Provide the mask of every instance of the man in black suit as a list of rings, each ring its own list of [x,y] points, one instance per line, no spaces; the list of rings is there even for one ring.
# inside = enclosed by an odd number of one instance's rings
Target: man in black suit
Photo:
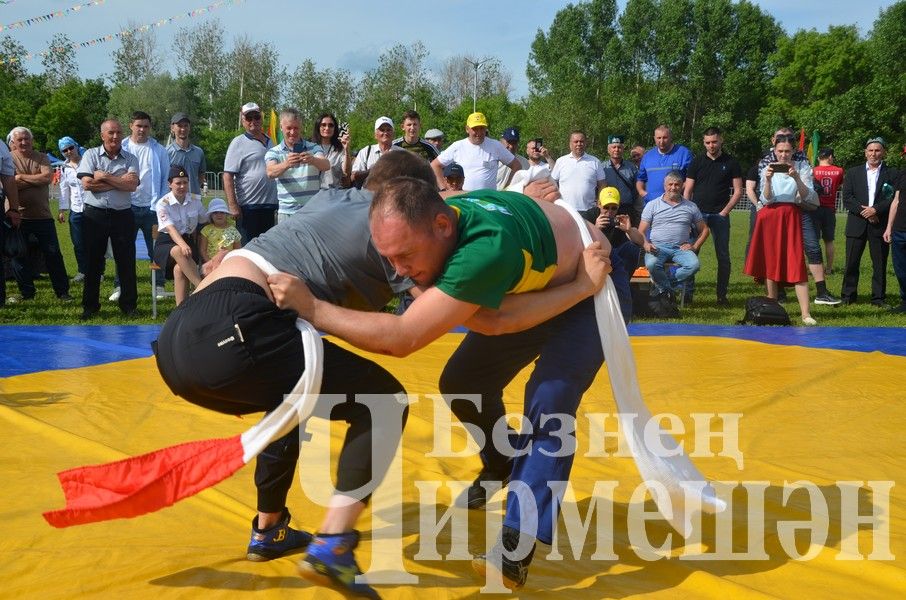
[[[890,246],[882,239],[897,179],[897,172],[883,163],[886,153],[886,144],[882,138],[876,137],[867,141],[865,148],[866,163],[846,170],[843,188],[843,203],[848,213],[846,228],[846,252],[844,276],[841,296],[844,303],[849,304],[856,302],[860,263],[867,242],[873,267],[871,304],[880,307],[885,307],[886,287],[886,265]]]

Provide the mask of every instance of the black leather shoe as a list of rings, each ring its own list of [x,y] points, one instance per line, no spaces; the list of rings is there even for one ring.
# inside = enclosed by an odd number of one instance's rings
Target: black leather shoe
[[[82,321],[87,321],[92,319],[98,315],[99,311],[97,310],[84,310],[79,318]]]
[[[481,484],[486,481],[493,481],[500,482],[501,488],[507,486],[511,478],[512,460],[508,460],[504,466],[498,469],[487,466],[483,467],[477,478],[473,482],[456,501],[456,506],[464,506],[471,510],[476,510],[483,509],[488,502],[487,491]]]

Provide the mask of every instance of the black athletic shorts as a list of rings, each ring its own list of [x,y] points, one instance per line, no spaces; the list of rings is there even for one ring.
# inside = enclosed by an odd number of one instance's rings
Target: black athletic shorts
[[[228,414],[244,414],[275,409],[282,401],[284,395],[292,390],[304,370],[302,337],[295,325],[297,314],[293,311],[278,308],[267,296],[260,286],[244,278],[228,277],[217,281],[189,297],[169,315],[158,338],[152,345],[160,373],[173,393],[197,405]]]

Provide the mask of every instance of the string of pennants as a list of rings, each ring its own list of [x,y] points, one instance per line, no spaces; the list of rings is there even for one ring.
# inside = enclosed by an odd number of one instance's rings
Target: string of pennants
[[[223,7],[241,4],[247,0],[219,0],[206,6],[197,8],[190,11],[178,14],[168,18],[159,20],[155,22],[124,30],[79,43],[73,43],[70,47],[75,50],[94,46],[149,30],[155,27],[159,28],[180,20],[201,16]],[[0,58],[0,65],[20,62],[50,55],[56,48],[50,48],[41,52],[28,53],[18,57]],[[95,0],[92,5],[101,3],[106,0]]]
[[[32,26],[32,25],[49,21],[53,19],[65,16],[71,13],[78,12],[84,8],[104,4],[106,0],[94,0],[80,4],[61,10],[57,10],[47,14],[18,21],[5,25],[0,24],[0,32],[13,29],[18,29]],[[1,2],[4,4],[9,4],[9,2]]]

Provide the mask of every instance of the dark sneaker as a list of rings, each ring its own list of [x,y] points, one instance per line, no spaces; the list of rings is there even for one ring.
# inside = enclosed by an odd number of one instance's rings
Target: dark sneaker
[[[504,525],[501,539],[491,550],[487,555],[480,555],[472,560],[473,568],[483,579],[487,579],[489,570],[500,574],[504,586],[511,590],[515,590],[523,587],[527,579],[529,566],[532,560],[535,549],[534,538],[530,538],[515,529]],[[531,539],[531,548],[526,556],[518,560],[506,557],[503,552],[505,547],[510,553],[517,548],[521,537]]]
[[[815,304],[828,305],[837,305],[841,304],[842,300],[834,296],[829,292],[826,293],[818,296],[817,295],[814,301]]]
[[[355,559],[353,551],[359,542],[359,531],[352,531],[340,534],[317,534],[309,546],[306,557],[298,563],[298,571],[303,578],[316,584],[333,588],[353,597],[376,599],[381,598],[374,589],[365,583],[356,582],[356,576],[363,574]]]
[[[726,308],[731,306],[730,301],[725,297],[721,297],[717,299],[716,304],[719,308],[720,307]]]
[[[510,481],[512,468],[512,460],[508,460],[502,468],[496,469],[488,466],[484,466],[478,476],[473,482],[454,502],[455,506],[465,507],[471,510],[479,510],[484,508],[490,499],[487,495],[487,490],[482,486],[482,482],[499,482],[501,488],[506,487]]]
[[[266,530],[258,530],[258,516],[253,519],[251,539],[247,551],[247,559],[251,561],[260,562],[271,560],[297,549],[304,549],[312,540],[312,535],[307,532],[293,529],[289,525],[291,517],[288,509],[284,509],[283,516],[278,524]]]

